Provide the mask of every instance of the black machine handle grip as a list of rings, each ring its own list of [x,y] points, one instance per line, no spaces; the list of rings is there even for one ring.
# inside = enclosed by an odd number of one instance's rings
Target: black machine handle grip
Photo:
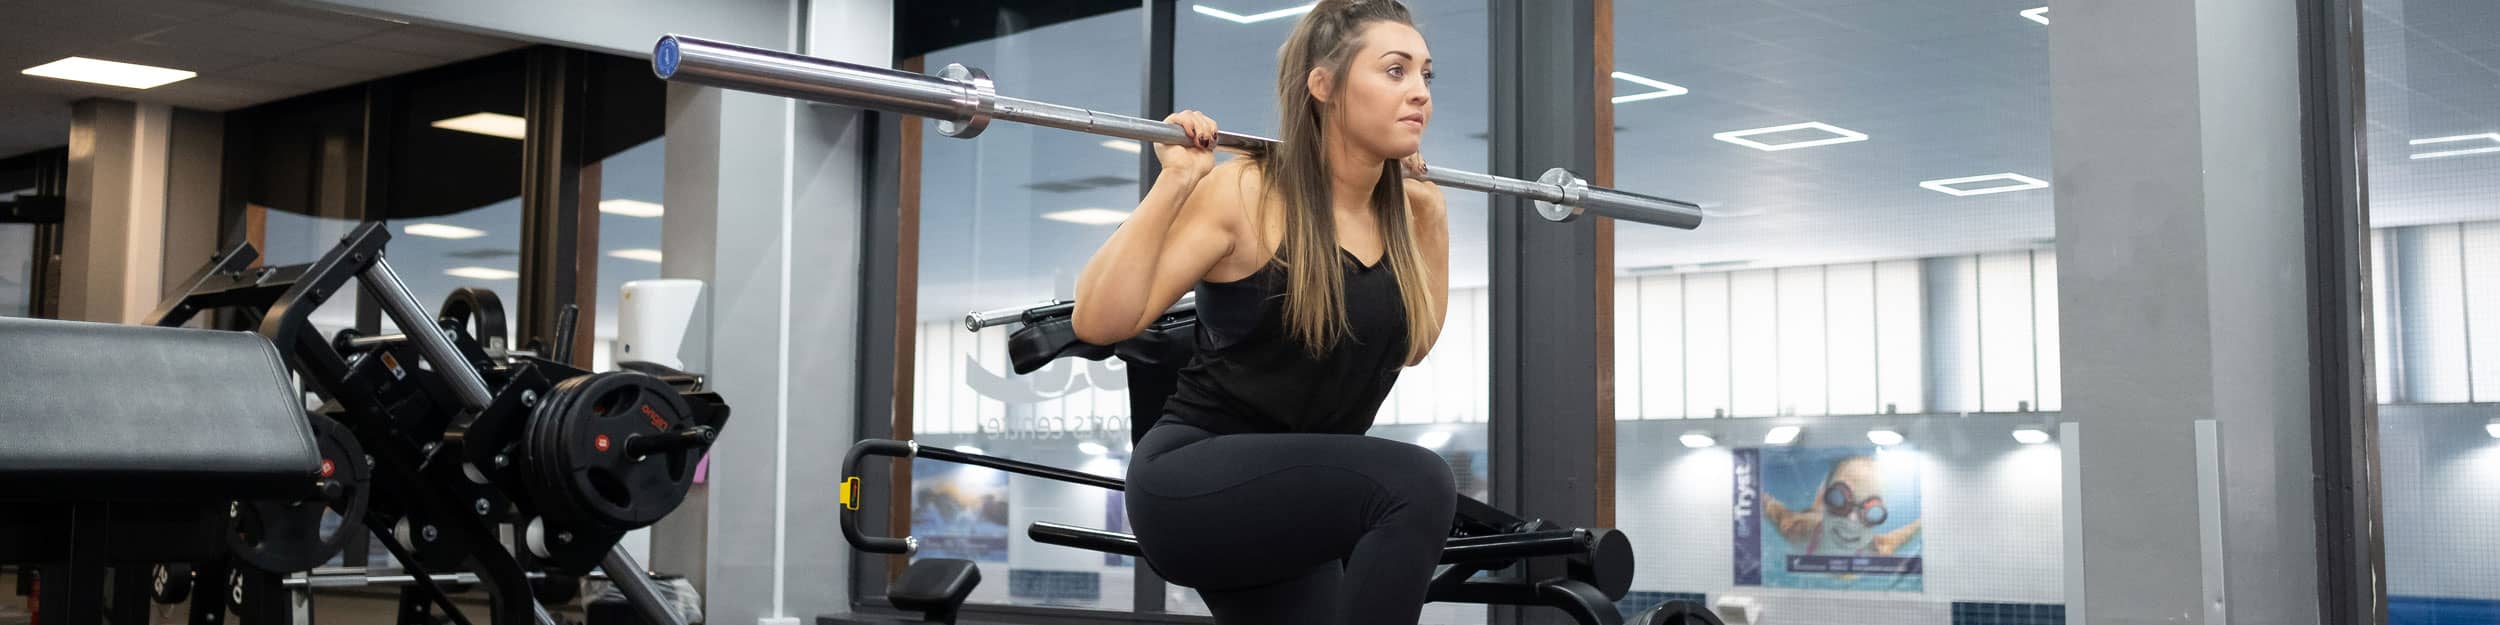
[[[859,509],[864,496],[860,483],[861,465],[868,457],[879,456],[908,459],[918,455],[919,448],[916,443],[885,439],[866,439],[858,442],[848,451],[842,465],[843,478],[839,516],[840,528],[846,541],[861,551],[888,554],[909,554],[915,552],[919,541],[912,537],[873,537],[864,535],[859,528]]]

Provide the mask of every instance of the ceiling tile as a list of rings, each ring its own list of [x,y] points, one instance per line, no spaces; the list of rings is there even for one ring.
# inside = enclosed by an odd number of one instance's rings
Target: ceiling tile
[[[429,57],[385,50],[365,48],[351,43],[333,45],[289,56],[286,60],[323,67],[364,72],[377,76],[385,76],[443,64],[441,60]]]
[[[378,33],[353,42],[359,46],[418,55],[444,60],[464,60],[519,47],[521,43],[512,41],[440,29],[412,26]]]
[[[398,27],[392,23],[375,19],[293,7],[272,6],[261,8],[247,8],[220,15],[210,20],[219,23],[259,31],[276,33],[328,42],[345,41]]]
[[[192,50],[233,53],[262,58],[274,58],[326,45],[323,41],[298,36],[254,30],[205,21],[182,25],[153,32],[134,39],[140,42]]]
[[[122,41],[102,47],[79,51],[80,56],[193,71],[203,74],[209,74],[257,62],[257,57],[237,53],[178,47],[137,41]]]
[[[362,81],[372,77],[365,73],[317,66],[281,60],[257,63],[220,72],[223,76],[314,90],[323,89]]]

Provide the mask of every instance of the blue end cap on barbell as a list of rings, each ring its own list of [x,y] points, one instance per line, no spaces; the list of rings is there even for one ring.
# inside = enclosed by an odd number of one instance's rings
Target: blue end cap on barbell
[[[675,72],[681,59],[678,40],[673,34],[661,38],[656,45],[653,55],[653,66],[655,74],[660,78],[665,80],[671,77]]]

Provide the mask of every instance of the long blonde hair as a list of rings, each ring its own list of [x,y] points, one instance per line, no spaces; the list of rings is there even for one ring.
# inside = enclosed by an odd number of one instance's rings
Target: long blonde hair
[[[1278,54],[1278,101],[1281,118],[1279,145],[1249,152],[1264,180],[1263,193],[1282,196],[1284,235],[1276,254],[1286,274],[1285,322],[1289,334],[1315,356],[1327,352],[1352,332],[1345,305],[1341,254],[1335,232],[1327,154],[1321,122],[1324,109],[1335,106],[1313,98],[1306,79],[1313,67],[1326,67],[1333,93],[1342,93],[1351,56],[1363,46],[1359,36],[1370,23],[1383,21],[1413,26],[1408,8],[1394,0],[1323,0],[1301,18]],[[1439,318],[1429,292],[1428,274],[1408,214],[1400,163],[1384,162],[1370,199],[1385,245],[1385,258],[1398,286],[1406,314],[1408,362],[1420,357]]]

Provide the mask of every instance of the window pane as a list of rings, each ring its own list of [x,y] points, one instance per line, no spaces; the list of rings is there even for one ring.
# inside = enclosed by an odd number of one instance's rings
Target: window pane
[[[913,438],[922,444],[980,450],[986,454],[1112,476],[1124,476],[1130,427],[1126,371],[1119,360],[1060,359],[1024,376],[1015,374],[1006,348],[1011,326],[967,333],[960,322],[966,312],[1072,298],[1076,274],[1118,224],[1082,219],[1090,214],[1125,214],[1137,205],[1139,161],[1135,143],[1023,124],[995,123],[972,142],[946,138],[927,121],[912,118],[921,125],[918,284]],[[948,463],[914,462],[912,532],[924,542],[918,558],[969,558],[982,564],[986,580],[970,598],[975,603],[1127,610],[1134,604],[1134,562],[1127,558],[1033,542],[1022,530],[1037,521],[1125,531],[1119,493]],[[1143,96],[1142,10],[1127,10],[1041,26],[929,53],[921,61],[931,71],[955,62],[989,71],[1001,94],[1136,116]]]
[[[2062,449],[2016,429],[2054,430],[2057,384],[2053,237],[2046,26],[2023,15],[2032,5],[1980,8],[1935,1],[1798,3],[1667,0],[1614,5],[1614,181],[1624,190],[1698,202],[1709,218],[1698,230],[1616,224],[1616,284],[1633,284],[1643,304],[1617,307],[1616,339],[1633,332],[1644,349],[1616,351],[1616,391],[1648,398],[1666,388],[1681,388],[1689,417],[1743,417],[1668,423],[1617,413],[1616,518],[1640,555],[1628,611],[1672,598],[1755,603],[1764,623],[1964,623],[1971,614],[2063,614]],[[1656,284],[1680,285],[1680,316],[1650,303]],[[1898,568],[1836,575],[1816,568],[1843,565]],[[1655,342],[1661,325],[1680,326],[1679,341]],[[1689,447],[1683,433],[1710,433],[1714,445]]]
[[[1402,373],[1370,435],[1427,444],[1451,463],[1462,495],[1487,499],[1489,480],[1487,420],[1490,411],[1488,227],[1487,198],[1481,193],[1454,190],[1446,195],[1449,212],[1450,308],[1441,335],[1427,361]],[[1306,3],[1269,0],[1213,0],[1188,6],[1175,17],[1174,98],[1176,108],[1203,110],[1224,128],[1264,136],[1277,136],[1276,52],[1301,15],[1287,10]],[[1489,170],[1487,141],[1491,77],[1487,5],[1482,2],[1408,2],[1417,26],[1427,39],[1436,77],[1431,86],[1435,113],[1424,137],[1421,155],[1433,166],[1480,172]],[[1434,604],[1427,606],[1422,619],[1430,623],[1482,623],[1486,617],[1482,605]],[[1176,613],[1207,614],[1195,592],[1174,588],[1166,604]],[[1219,17],[1206,9],[1253,17],[1274,13],[1277,17],[1247,22]]]
[[[620,292],[626,282],[660,278],[663,201],[665,138],[653,139],[610,156],[600,162],[600,176],[597,254],[597,298],[594,317],[593,370],[614,370],[617,359]]]
[[[2500,578],[2500,562],[2491,558],[2489,511],[2500,504],[2500,491],[2487,486],[2489,475],[2500,470],[2500,442],[2489,403],[2500,399],[2500,149],[2500,127],[2490,113],[2500,101],[2491,70],[2499,62],[2490,28],[2500,21],[2500,6],[2483,0],[2365,0],[2362,5],[2366,94],[2368,173],[2377,364],[2387,604],[2389,614],[2445,619],[2458,606],[2487,602]]]

